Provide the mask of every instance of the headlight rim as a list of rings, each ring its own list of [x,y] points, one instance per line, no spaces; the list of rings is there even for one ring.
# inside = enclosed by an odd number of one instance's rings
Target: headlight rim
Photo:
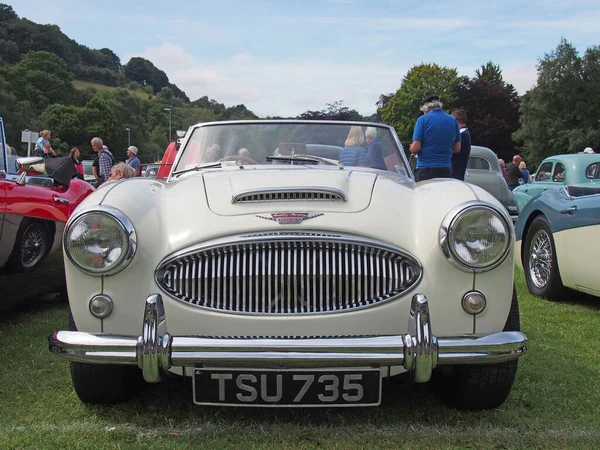
[[[64,252],[71,263],[81,271],[86,274],[99,277],[113,275],[120,272],[129,265],[136,253],[137,249],[137,238],[135,229],[129,218],[121,211],[114,207],[102,205],[98,205],[79,211],[71,216],[64,230],[62,246]],[[87,215],[96,213],[104,214],[110,216],[120,224],[124,232],[126,249],[123,253],[124,256],[116,263],[106,269],[97,269],[93,270],[82,266],[73,258],[67,248],[67,239],[73,226],[78,220]]]
[[[514,232],[514,228],[511,220],[506,211],[489,202],[478,200],[473,200],[459,205],[454,208],[445,216],[440,227],[439,238],[441,248],[444,255],[452,265],[464,271],[477,273],[486,272],[494,269],[503,263],[511,253]],[[460,217],[474,209],[486,209],[490,210],[498,216],[502,221],[508,233],[506,246],[501,257],[494,262],[483,267],[474,267],[465,263],[456,256],[450,247],[449,238],[452,228]]]

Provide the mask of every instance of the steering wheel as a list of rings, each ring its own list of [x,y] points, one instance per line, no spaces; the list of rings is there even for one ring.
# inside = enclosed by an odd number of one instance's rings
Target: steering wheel
[[[249,157],[240,155],[231,155],[222,158],[218,160],[219,162],[228,161],[234,161],[239,162],[245,165],[252,165],[259,164],[258,162]]]

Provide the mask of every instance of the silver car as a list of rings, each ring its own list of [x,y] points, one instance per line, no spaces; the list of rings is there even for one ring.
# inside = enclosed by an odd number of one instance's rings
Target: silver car
[[[493,195],[507,210],[513,222],[518,218],[519,210],[515,197],[510,190],[503,175],[497,156],[492,150],[486,147],[473,145],[471,150],[464,181],[478,186],[484,189]]]

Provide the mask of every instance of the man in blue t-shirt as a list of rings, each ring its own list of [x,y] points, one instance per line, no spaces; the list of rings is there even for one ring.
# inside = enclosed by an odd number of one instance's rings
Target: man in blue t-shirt
[[[413,135],[413,142],[410,146],[410,153],[418,155],[417,166],[415,172],[415,181],[421,181],[436,178],[452,178],[452,166],[451,162],[452,154],[460,152],[461,146],[461,137],[457,121],[453,117],[442,110],[442,104],[438,96],[428,95],[421,102],[420,109],[425,114],[417,119]]]

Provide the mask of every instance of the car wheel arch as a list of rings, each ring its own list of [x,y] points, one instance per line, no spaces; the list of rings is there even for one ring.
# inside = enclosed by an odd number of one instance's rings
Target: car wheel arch
[[[524,268],[525,261],[524,259],[526,238],[530,228],[531,224],[537,217],[542,216],[548,221],[548,219],[543,212],[539,210],[534,210],[529,216],[524,226],[522,235],[521,240],[521,262]]]
[[[52,221],[34,217],[23,217],[23,219],[20,223],[17,230],[14,243],[8,260],[6,265],[9,267],[11,272],[28,272],[36,268],[50,252],[54,244],[56,228],[56,224]],[[24,233],[33,225],[38,225],[44,230],[46,242],[46,248],[44,254],[38,262],[36,262],[34,266],[28,268],[24,268],[21,261],[21,246]]]

